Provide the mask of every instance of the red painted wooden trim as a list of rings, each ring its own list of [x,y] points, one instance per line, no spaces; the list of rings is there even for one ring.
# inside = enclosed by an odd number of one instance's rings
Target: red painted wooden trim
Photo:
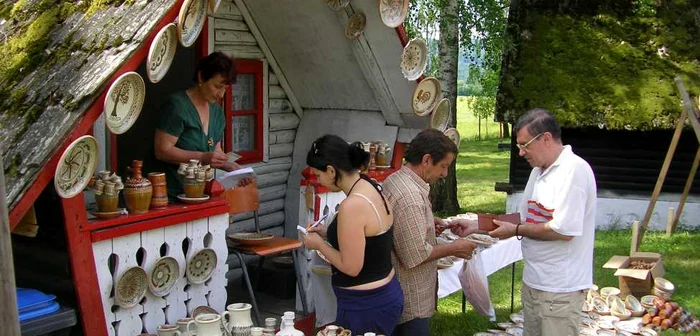
[[[171,22],[174,21],[184,0],[178,0],[149,34],[142,44],[134,53],[114,74],[106,83],[103,90],[92,103],[92,105],[86,110],[73,129],[65,138],[63,143],[57,146],[57,151],[53,153],[51,157],[43,166],[35,180],[26,192],[10,211],[9,216],[11,229],[15,228],[40,194],[53,178],[59,158],[70,143],[79,137],[87,133],[102,112],[107,89],[121,75],[126,72],[136,70],[140,64],[146,57],[151,43],[155,36],[162,27]]]
[[[255,102],[253,110],[244,110],[234,111],[232,104],[233,97],[232,86],[227,87],[225,107],[226,122],[224,148],[226,152],[233,150],[232,135],[232,120],[234,116],[251,115],[255,115],[255,128],[256,132],[255,139],[255,150],[242,152],[237,153],[242,156],[237,162],[242,164],[258,162],[262,161],[263,155],[263,135],[264,131],[263,126],[263,62],[259,60],[239,59],[236,62],[236,70],[239,75],[244,74],[253,74],[255,77]]]
[[[186,204],[172,204],[165,208],[159,209],[154,209],[150,210],[146,213],[125,215],[112,219],[95,219],[89,220],[87,226],[81,227],[81,231],[92,231],[114,227],[122,225],[154,219],[155,218],[181,214],[187,212],[194,212],[224,205],[228,206],[228,201],[221,198],[216,198],[200,204],[194,204],[190,205]]]
[[[228,203],[224,201],[222,205],[221,202],[218,206],[199,210],[186,212],[169,216],[159,217],[144,221],[93,231],[90,233],[92,242],[96,242],[154,229],[179,224],[186,222],[221,214],[227,214],[229,209]]]
[[[318,197],[318,193],[314,189],[315,193],[314,210],[314,221],[317,221],[320,217],[320,210],[321,200],[319,195]]]
[[[76,292],[78,305],[84,334],[91,336],[107,336],[106,320],[102,308],[102,303],[90,236],[88,232],[81,232],[79,228],[87,223],[85,204],[82,192],[75,197],[61,200],[61,204],[64,216],[64,222],[71,262],[72,277]]]
[[[209,17],[207,16],[204,23],[203,27],[199,36],[195,43],[195,59],[197,65],[200,59],[210,54],[213,50],[209,51]]]
[[[396,169],[400,169],[403,163],[404,153],[405,155],[406,143],[396,142],[395,141],[393,155],[391,163],[391,166]]]
[[[395,28],[395,30],[396,32],[403,47],[404,46],[405,47],[409,41],[407,35],[405,28],[403,24],[402,24]]]

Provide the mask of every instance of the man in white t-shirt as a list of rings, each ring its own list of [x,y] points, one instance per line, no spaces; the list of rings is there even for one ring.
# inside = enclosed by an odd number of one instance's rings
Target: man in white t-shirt
[[[595,177],[589,164],[561,142],[561,128],[550,111],[536,107],[519,118],[514,128],[519,155],[525,158],[533,168],[528,180],[519,209],[522,223],[512,223],[495,220],[498,228],[490,232],[491,236],[503,239],[514,236],[522,240],[522,251],[525,264],[523,275],[522,298],[526,336],[556,336],[579,335],[580,313],[585,297],[584,291],[592,286],[593,253],[595,229],[596,200],[597,196]]]

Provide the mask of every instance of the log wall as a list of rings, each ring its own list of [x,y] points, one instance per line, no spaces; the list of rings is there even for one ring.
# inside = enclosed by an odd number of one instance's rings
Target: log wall
[[[267,90],[265,106],[268,128],[264,130],[267,140],[265,157],[270,158],[266,161],[249,165],[256,171],[260,200],[259,217],[262,231],[280,236],[284,235],[285,212],[284,207],[287,185],[292,164],[292,156],[299,120],[290,101],[277,76],[270,66],[265,79]],[[216,13],[210,13],[209,19],[211,44],[214,51],[220,51],[239,59],[266,59],[263,51],[251,30],[251,22],[246,22],[244,16],[233,0],[223,0]],[[231,216],[227,233],[242,232],[251,232],[255,230],[254,221],[252,212]],[[239,277],[241,273],[238,258],[228,256],[229,271],[227,275],[229,281]]]

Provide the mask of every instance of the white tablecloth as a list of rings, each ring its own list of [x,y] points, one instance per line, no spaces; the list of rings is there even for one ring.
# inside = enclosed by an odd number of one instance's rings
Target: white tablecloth
[[[487,276],[514,262],[518,261],[522,259],[522,254],[520,241],[513,237],[508,239],[502,240],[488,248],[481,251],[481,257],[483,262],[484,270]],[[442,298],[462,289],[458,276],[459,272],[462,268],[464,261],[461,259],[455,262],[453,266],[445,269],[438,270],[438,278],[439,284],[438,293],[438,297]]]

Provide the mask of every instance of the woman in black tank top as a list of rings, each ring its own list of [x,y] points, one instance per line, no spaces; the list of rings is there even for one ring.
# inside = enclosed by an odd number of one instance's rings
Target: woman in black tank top
[[[359,173],[360,168],[368,163],[369,155],[358,141],[350,145],[340,137],[332,135],[325,135],[314,142],[307,156],[307,163],[320,184],[332,191],[342,191],[348,196],[341,204],[335,220],[328,226],[327,232],[328,244],[320,237],[316,228],[302,237],[307,248],[312,250],[316,249],[323,253],[331,263],[333,273],[332,281],[338,304],[338,309],[335,324],[351,330],[355,335],[367,332],[390,335],[400,318],[403,307],[403,295],[391,263],[391,256],[393,236],[393,216],[390,208],[381,192],[381,186],[374,181]]]

